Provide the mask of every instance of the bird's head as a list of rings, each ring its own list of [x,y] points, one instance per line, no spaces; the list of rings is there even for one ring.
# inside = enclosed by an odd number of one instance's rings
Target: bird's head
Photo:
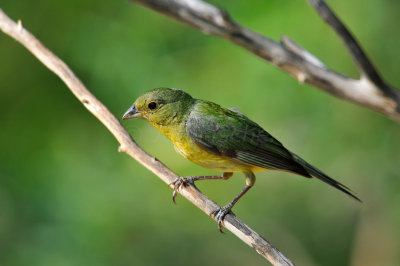
[[[124,120],[136,118],[140,118],[146,120],[154,125],[168,125],[172,123],[180,122],[192,105],[194,100],[190,95],[183,91],[178,89],[164,88],[156,88],[140,96],[121,118]]]

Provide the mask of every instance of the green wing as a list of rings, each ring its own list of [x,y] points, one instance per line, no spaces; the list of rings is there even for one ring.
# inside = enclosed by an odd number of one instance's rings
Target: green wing
[[[277,140],[255,123],[242,114],[224,108],[216,104],[198,99],[196,104],[188,116],[186,123],[186,129],[187,133],[196,144],[208,152],[228,157],[243,163],[269,169],[289,171],[307,177],[314,176],[326,183],[345,193],[356,200],[361,201],[358,197],[353,194],[350,189],[339,182],[331,178],[315,167],[309,164],[298,156],[288,150]]]
[[[293,155],[277,140],[255,123],[242,114],[229,110],[211,102],[198,100],[188,117],[186,121],[186,129],[187,133],[196,144],[208,152],[222,156],[228,157],[243,163],[268,169],[283,170],[293,172],[308,177],[312,177],[302,165],[295,161]]]

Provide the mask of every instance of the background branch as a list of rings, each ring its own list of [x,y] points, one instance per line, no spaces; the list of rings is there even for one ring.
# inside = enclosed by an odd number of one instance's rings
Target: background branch
[[[162,163],[139,147],[113,114],[88,90],[65,63],[56,56],[31,34],[23,28],[21,21],[16,23],[12,20],[0,9],[0,27],[3,32],[13,38],[24,46],[46,66],[50,70],[56,74],[69,88],[71,91],[94,116],[100,120],[115,137],[120,144],[119,151],[126,153],[143,165],[155,174],[167,184],[171,183],[177,176],[177,175]],[[224,226],[238,237],[244,242],[255,249],[257,252],[268,260],[274,265],[293,265],[293,263],[261,236],[232,214],[228,214],[224,220]],[[191,202],[215,220],[212,213],[221,207],[209,199],[193,186],[181,187],[180,193]]]
[[[385,83],[382,78],[369,59],[366,54],[358,43],[355,38],[351,33],[346,27],[323,0],[308,0],[324,21],[330,26],[334,29],[337,34],[341,39],[348,50],[353,59],[357,66],[361,74],[377,85],[380,90],[386,90],[387,85]]]
[[[287,37],[282,37],[281,42],[277,42],[250,30],[242,26],[232,19],[225,10],[220,9],[200,0],[131,0],[137,3],[169,16],[179,21],[199,29],[204,33],[218,36],[239,45],[260,57],[272,63],[296,78],[301,83],[305,82],[314,86],[320,88],[334,96],[379,112],[400,123],[400,94],[398,90],[391,87],[382,79],[350,32],[334,14],[323,0],[308,0],[313,6],[342,39],[349,50],[361,73],[360,79],[354,79],[329,69],[316,57]]]

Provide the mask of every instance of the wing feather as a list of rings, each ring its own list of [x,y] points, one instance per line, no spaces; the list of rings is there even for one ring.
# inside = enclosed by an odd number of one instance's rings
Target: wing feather
[[[315,167],[309,164],[298,156],[288,150],[277,140],[259,126],[240,113],[229,110],[210,102],[198,100],[198,102],[192,110],[186,121],[186,129],[187,133],[198,146],[207,151],[218,155],[228,157],[243,163],[268,169],[281,170],[289,171],[307,177],[314,176],[332,186],[340,190],[355,199],[359,201],[361,200],[353,194],[351,190],[339,182],[331,178]]]
[[[224,108],[216,104],[210,102],[197,100],[198,101],[186,120],[186,132],[197,145],[208,152],[233,159],[243,163],[267,169],[282,170],[290,171],[307,177],[311,177],[303,166],[296,162],[290,152],[277,140],[255,123],[242,114]]]

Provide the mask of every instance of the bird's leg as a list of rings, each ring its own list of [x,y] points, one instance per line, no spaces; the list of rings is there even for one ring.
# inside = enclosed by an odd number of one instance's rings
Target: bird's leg
[[[218,210],[214,211],[215,218],[216,218],[218,223],[218,227],[221,233],[223,233],[222,228],[222,223],[225,216],[230,212],[233,207],[238,201],[254,184],[256,179],[254,173],[253,173],[249,171],[244,173],[246,177],[246,184],[242,191],[228,204]]]
[[[198,176],[182,177],[178,177],[167,186],[172,186],[174,187],[173,196],[173,202],[176,203],[175,199],[177,195],[177,193],[183,184],[185,186],[188,184],[194,184],[195,181],[202,180],[217,180],[221,179],[226,180],[232,177],[233,173],[231,172],[225,172],[221,175],[217,176]]]

